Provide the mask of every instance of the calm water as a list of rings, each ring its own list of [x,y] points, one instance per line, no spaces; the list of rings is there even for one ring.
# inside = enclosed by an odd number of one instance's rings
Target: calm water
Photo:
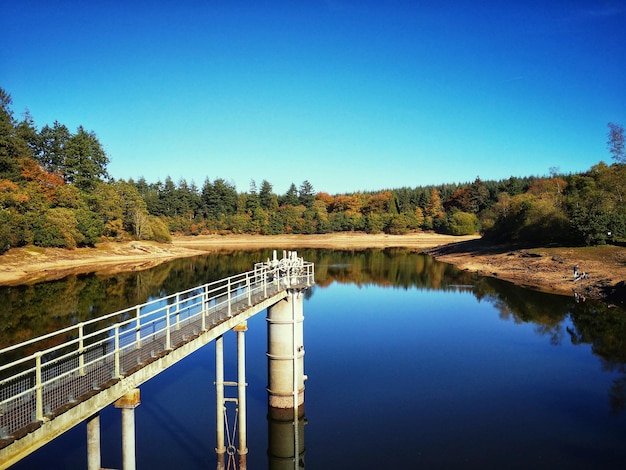
[[[623,468],[626,458],[626,312],[590,302],[576,304],[573,299],[524,290],[492,279],[480,278],[406,250],[374,250],[366,252],[342,252],[303,250],[299,254],[316,263],[317,285],[308,292],[304,307],[306,393],[305,464],[310,469],[400,468],[570,468]],[[149,271],[105,278],[91,275],[32,286],[0,289],[2,345],[132,304],[245,270],[270,255],[265,251],[179,260]],[[140,387],[142,403],[136,410],[137,459],[138,469],[215,469],[214,345],[210,345]],[[263,312],[249,321],[246,335],[249,469],[278,468],[268,456],[266,324]],[[86,428],[84,423],[17,464],[14,469],[86,469]],[[121,468],[120,411],[110,407],[101,412],[103,467]],[[235,334],[226,334],[226,380],[236,380]]]

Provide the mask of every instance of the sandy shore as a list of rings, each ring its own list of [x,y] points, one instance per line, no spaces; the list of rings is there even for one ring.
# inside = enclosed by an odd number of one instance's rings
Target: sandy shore
[[[524,287],[542,291],[565,295],[578,295],[582,299],[603,299],[620,304],[625,303],[626,285],[626,248],[612,245],[574,248],[568,247],[533,248],[531,249],[491,246],[480,240],[456,243],[425,250],[426,253],[441,261],[453,264],[462,269],[488,276],[497,277]],[[574,266],[578,266],[579,277],[574,276]]]
[[[613,246],[585,248],[504,249],[487,245],[475,236],[457,237],[428,233],[420,233],[397,236],[383,234],[373,235],[358,233],[336,233],[338,234],[258,236],[245,235],[176,237],[168,244],[149,242],[107,242],[98,244],[95,248],[84,248],[70,250],[30,247],[12,249],[0,257],[0,285],[15,285],[57,279],[68,275],[88,272],[113,273],[148,268],[172,259],[225,251],[268,248],[295,250],[303,248],[352,249],[403,247],[427,253],[442,261],[454,264],[463,269],[484,275],[497,277],[530,288],[571,296],[575,292],[588,298],[602,298],[623,287],[626,276],[626,248]],[[576,265],[588,276],[583,279],[574,281],[572,268]]]
[[[148,268],[172,259],[225,251],[270,248],[290,250],[301,248],[356,249],[395,247],[409,247],[422,250],[457,241],[473,239],[477,237],[453,237],[441,235],[420,233],[401,236],[342,233],[325,235],[305,235],[254,236],[246,235],[174,237],[172,243],[167,244],[143,241],[125,242],[105,242],[97,244],[95,248],[81,248],[73,250],[50,248],[27,247],[12,249],[0,256],[0,285],[17,285],[57,279],[73,274],[92,272],[107,274]]]

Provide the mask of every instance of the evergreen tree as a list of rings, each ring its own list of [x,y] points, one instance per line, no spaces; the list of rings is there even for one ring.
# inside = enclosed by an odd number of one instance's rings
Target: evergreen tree
[[[295,206],[299,205],[298,191],[294,183],[291,183],[290,187],[283,197],[281,201],[281,205],[284,204]]]
[[[313,187],[309,181],[306,180],[301,184],[298,195],[298,199],[299,203],[307,208],[311,208],[315,199],[315,195]]]

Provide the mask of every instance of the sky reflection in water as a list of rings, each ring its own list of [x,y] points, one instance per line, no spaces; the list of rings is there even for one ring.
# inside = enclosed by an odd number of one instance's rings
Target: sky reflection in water
[[[304,311],[306,392],[305,463],[310,469],[410,468],[621,468],[626,458],[626,417],[610,399],[611,390],[624,376],[620,352],[597,344],[616,334],[613,330],[593,341],[605,358],[593,353],[590,343],[572,344],[570,331],[589,337],[590,321],[612,314],[592,305],[579,306],[568,298],[525,291],[497,281],[481,279],[436,265],[414,254],[378,253],[360,259],[358,277],[347,253],[324,266],[321,253],[311,252],[307,258],[318,257],[320,281],[305,298]],[[136,410],[138,468],[215,468],[214,345],[210,345],[141,386],[142,403]],[[246,335],[248,396],[248,469],[268,468],[266,324],[263,312],[250,320]],[[18,469],[41,468],[86,468],[85,425],[81,425],[14,467]],[[103,467],[121,466],[119,411],[111,407],[102,412]],[[235,335],[226,334],[226,380],[236,380]],[[380,282],[380,271],[400,282]],[[614,327],[617,334],[623,331],[619,322]],[[433,278],[441,289],[431,288]],[[456,286],[472,284],[472,290]]]

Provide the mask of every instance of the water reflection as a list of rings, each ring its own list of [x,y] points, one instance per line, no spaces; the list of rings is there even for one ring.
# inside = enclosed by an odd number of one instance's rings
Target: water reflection
[[[623,464],[624,410],[626,406],[626,316],[624,310],[589,301],[577,304],[573,298],[530,291],[493,278],[484,278],[405,249],[353,251],[299,250],[299,255],[316,263],[316,286],[305,293],[312,300],[305,309],[307,396],[306,456],[304,438],[306,417],[298,422],[298,455],[313,468],[362,468],[403,466],[429,468],[483,468],[487,467],[534,468],[556,462],[574,468],[622,468],[613,464],[619,456]],[[270,250],[210,255],[178,260],[144,271],[111,276],[83,275],[36,285],[0,288],[2,345],[11,344],[52,330],[250,269],[254,263],[272,256]],[[214,453],[213,418],[213,352],[210,345],[144,385],[146,399],[137,418],[142,440],[152,440],[140,457],[146,468],[210,468]],[[250,319],[247,348],[250,459],[257,458],[255,468],[280,468],[292,462],[296,447],[292,416],[273,416],[266,404],[266,334],[263,314]],[[68,438],[61,454],[80,463],[63,468],[80,468],[84,461],[84,429]],[[102,444],[107,465],[119,451],[119,439],[114,435]],[[114,410],[103,410],[104,423],[119,419]],[[47,460],[35,455],[19,468],[42,468],[28,463]],[[402,458],[398,455],[404,448],[411,451]],[[111,428],[102,433],[111,437]]]
[[[594,354],[600,357],[603,369],[619,372],[622,377],[615,380],[610,392],[613,412],[622,412],[626,406],[626,317],[623,308],[610,308],[604,303],[589,301],[579,304],[572,298],[523,289],[497,279],[478,276],[409,249],[394,248],[363,250],[300,250],[299,255],[316,264],[316,288],[325,288],[334,283],[361,286],[373,285],[406,290],[412,288],[449,292],[470,290],[480,302],[490,302],[499,311],[501,320],[533,324],[538,335],[545,336],[551,344],[557,345],[569,339],[574,344],[590,344]],[[251,269],[254,263],[270,258],[273,253],[269,250],[241,251],[179,259],[147,270],[107,276],[88,274],[70,276],[62,280],[22,286],[0,287],[0,329],[3,333],[0,339],[0,348],[146,301]],[[312,296],[315,290],[309,289],[305,296]],[[565,328],[566,318],[570,324]]]

